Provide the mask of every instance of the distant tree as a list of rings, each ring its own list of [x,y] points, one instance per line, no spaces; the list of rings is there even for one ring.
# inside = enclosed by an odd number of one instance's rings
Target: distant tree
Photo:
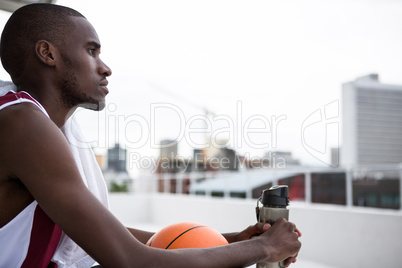
[[[116,182],[111,182],[110,185],[109,191],[112,192],[128,192],[128,184],[125,182],[121,182],[123,183],[119,184]]]

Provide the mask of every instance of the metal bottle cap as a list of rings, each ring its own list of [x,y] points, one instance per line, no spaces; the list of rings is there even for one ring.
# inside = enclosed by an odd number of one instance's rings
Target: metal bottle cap
[[[289,205],[288,185],[280,185],[278,186],[274,186],[268,189],[263,190],[262,195],[261,202],[264,206],[277,207],[285,207]]]

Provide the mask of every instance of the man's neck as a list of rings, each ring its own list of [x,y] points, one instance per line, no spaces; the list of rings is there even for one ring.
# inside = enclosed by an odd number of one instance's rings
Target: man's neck
[[[37,91],[33,86],[32,88],[22,87],[17,87],[17,91],[26,91],[44,107],[50,118],[60,129],[76,109],[70,109],[66,108],[62,101],[59,94],[55,94],[55,90],[43,90]]]

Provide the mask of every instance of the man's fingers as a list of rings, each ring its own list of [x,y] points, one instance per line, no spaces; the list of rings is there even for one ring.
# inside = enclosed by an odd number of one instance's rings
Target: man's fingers
[[[271,226],[270,224],[266,223],[263,225],[263,230],[264,232],[268,230]]]
[[[254,226],[257,230],[258,233],[262,233],[268,230],[271,226],[270,224],[266,223],[258,223],[254,225]]]
[[[300,238],[302,235],[301,231],[297,228],[296,227],[295,232],[299,234],[298,235]]]
[[[284,263],[286,267],[290,266],[290,264],[295,263],[297,261],[297,257],[290,257],[284,261]]]

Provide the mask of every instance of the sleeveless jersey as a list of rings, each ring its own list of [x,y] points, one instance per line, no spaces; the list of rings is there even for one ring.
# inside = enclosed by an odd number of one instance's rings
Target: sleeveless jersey
[[[29,205],[14,218],[4,226],[0,228],[0,268],[18,267],[27,268],[33,267],[44,268],[56,267],[58,266],[50,261],[55,252],[59,243],[62,232],[60,228],[46,215],[36,201],[34,201]],[[0,97],[0,111],[9,106],[25,102],[34,103],[48,118],[49,116],[43,106],[26,92],[17,92],[10,91],[5,95]]]

